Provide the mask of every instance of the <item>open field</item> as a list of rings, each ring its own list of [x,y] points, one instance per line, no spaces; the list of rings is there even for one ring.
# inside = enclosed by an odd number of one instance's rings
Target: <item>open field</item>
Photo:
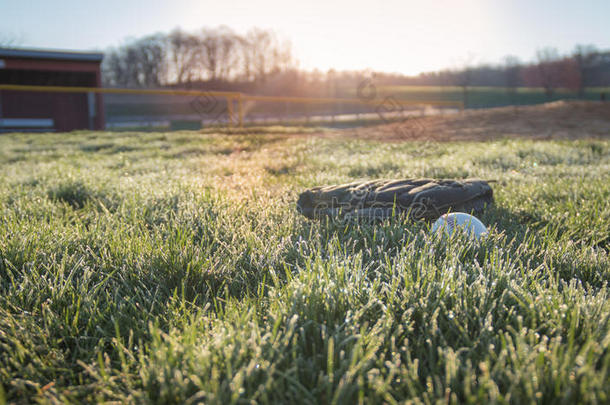
[[[484,140],[508,138],[545,139],[563,139],[602,138],[610,136],[610,103],[573,101],[558,101],[534,106],[515,106],[473,110],[467,110],[458,114],[416,117],[394,121],[387,124],[365,129],[355,128],[344,131],[345,135],[358,138],[401,141],[410,140],[429,140],[444,141],[459,140],[463,141]]]
[[[4,134],[0,138],[0,403],[108,401],[167,403],[396,403],[608,403],[610,399],[610,257],[610,142],[603,118],[575,129],[560,140],[527,140],[528,133],[501,132],[507,122],[486,117],[493,140],[460,142],[398,141],[390,126],[358,132],[309,133],[297,128],[247,129],[231,136],[210,132],[137,133],[81,132],[66,134]],[[429,224],[392,219],[379,224],[311,222],[298,215],[294,204],[299,192],[310,186],[381,177],[477,177],[494,180],[496,204],[480,217],[491,229],[491,236],[479,245],[460,236],[447,240],[429,235]]]
[[[558,88],[552,96],[547,96],[542,88],[531,88],[521,87],[517,88],[514,96],[510,96],[505,88],[499,87],[472,86],[468,88],[468,98],[466,108],[485,108],[512,105],[530,105],[562,100],[574,100],[578,98],[575,89]],[[463,91],[461,87],[450,86],[381,86],[377,89],[380,97],[392,96],[398,99],[413,100],[463,101]],[[584,99],[591,101],[599,101],[602,93],[606,93],[606,98],[610,99],[610,88],[598,87],[585,88]]]
[[[244,118],[247,125],[266,125],[273,123],[288,126],[322,126],[336,128],[355,127],[359,125],[375,125],[391,119],[392,114],[404,115],[425,113],[427,115],[436,115],[434,110],[421,110],[421,106],[407,107],[403,110],[395,104],[395,100],[414,102],[463,102],[462,88],[449,86],[381,86],[365,93],[372,98],[363,99],[357,92],[357,88],[341,88],[334,96],[371,102],[367,105],[331,103],[312,104],[291,102],[244,101]],[[221,97],[164,96],[108,94],[104,98],[108,123],[118,130],[128,126],[145,128],[149,126],[166,129],[200,129],[202,120],[206,125],[225,124],[227,117],[225,100]],[[518,88],[512,99],[503,87],[470,87],[468,91],[467,110],[495,107],[539,105],[550,102],[578,102],[576,93],[569,89],[558,89],[553,96],[547,97],[541,88]],[[610,88],[586,88],[584,100],[599,101],[602,93],[610,100]],[[443,107],[439,112],[446,114],[453,112],[457,107]],[[180,128],[181,120],[186,127]]]

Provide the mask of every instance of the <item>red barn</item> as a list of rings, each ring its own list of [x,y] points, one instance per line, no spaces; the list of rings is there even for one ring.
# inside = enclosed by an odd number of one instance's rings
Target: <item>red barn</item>
[[[103,129],[105,124],[102,94],[84,93],[37,92],[10,90],[0,90],[0,131],[69,131],[79,129]],[[85,87],[101,87],[100,65],[104,54],[94,53],[0,48],[0,84],[21,85]]]

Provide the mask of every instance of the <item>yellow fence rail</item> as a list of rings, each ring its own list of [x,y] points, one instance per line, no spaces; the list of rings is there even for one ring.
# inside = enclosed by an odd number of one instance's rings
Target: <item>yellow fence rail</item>
[[[73,93],[116,94],[148,95],[186,96],[203,97],[208,96],[225,98],[227,103],[228,126],[232,126],[234,119],[234,103],[237,103],[237,117],[239,126],[243,127],[244,120],[243,111],[243,102],[248,101],[282,102],[308,104],[332,104],[330,103],[361,105],[380,105],[379,100],[354,99],[346,98],[316,98],[249,95],[237,92],[191,90],[173,89],[135,89],[65,86],[16,85],[8,84],[0,84],[0,91],[56,92]],[[462,111],[464,107],[461,101],[418,101],[393,99],[392,104],[404,107],[427,105],[442,107],[454,107]]]

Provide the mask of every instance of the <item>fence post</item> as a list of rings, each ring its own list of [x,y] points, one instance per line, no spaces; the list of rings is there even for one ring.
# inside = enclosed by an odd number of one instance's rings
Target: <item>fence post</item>
[[[95,128],[95,121],[97,108],[96,103],[96,95],[92,92],[88,92],[87,94],[88,114],[89,126],[89,130],[94,130]]]
[[[233,117],[233,100],[231,96],[227,96],[226,98],[227,104],[228,122],[228,126],[229,128],[232,127]]]
[[[242,99],[242,95],[240,92],[237,98],[238,104],[238,114],[239,124],[239,128],[243,128],[243,110]]]

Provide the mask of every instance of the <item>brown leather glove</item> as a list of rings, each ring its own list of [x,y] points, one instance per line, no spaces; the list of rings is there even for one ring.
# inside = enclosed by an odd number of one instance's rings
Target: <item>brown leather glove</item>
[[[460,212],[479,213],[488,205],[493,204],[493,191],[486,181],[477,179],[453,180],[413,179],[402,180],[378,180],[312,188],[300,194],[297,204],[298,211],[310,219],[328,216],[342,218],[359,218],[382,219],[397,215],[407,215],[414,219],[435,219],[447,212]]]

